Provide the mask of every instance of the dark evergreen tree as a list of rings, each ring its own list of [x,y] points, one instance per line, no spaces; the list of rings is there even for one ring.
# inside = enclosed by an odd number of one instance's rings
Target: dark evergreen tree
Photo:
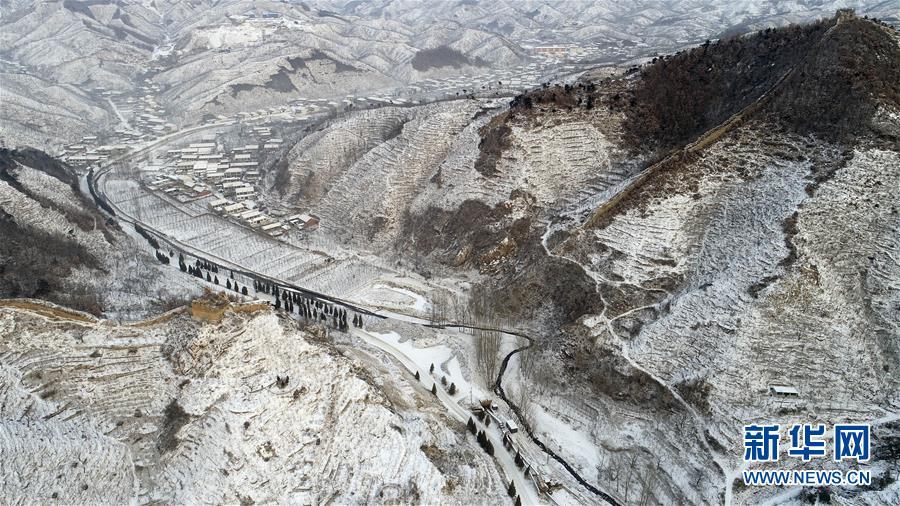
[[[513,481],[511,481],[508,488],[507,492],[510,497],[515,497],[516,495],[516,489]]]
[[[416,380],[420,380],[420,375],[418,371],[416,371],[414,375],[414,376]]]
[[[242,295],[248,295],[248,291],[246,286],[244,286],[241,291]]]
[[[211,282],[211,276],[208,271],[206,274],[206,280],[207,282]]]
[[[457,391],[455,384],[456,383],[451,383],[448,392],[451,395],[455,395]]]
[[[470,417],[467,423],[467,427],[470,432],[474,435],[477,433],[477,429],[474,420]]]
[[[432,387],[431,392],[433,395],[437,396],[437,385],[435,382]]]
[[[231,284],[230,280],[226,279],[226,287],[227,289],[231,289]]]
[[[218,277],[216,276],[215,275],[213,280],[214,284],[218,285],[219,283]]]

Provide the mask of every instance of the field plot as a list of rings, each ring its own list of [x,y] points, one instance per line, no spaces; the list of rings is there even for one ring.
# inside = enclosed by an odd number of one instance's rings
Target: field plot
[[[428,314],[432,307],[428,300],[421,294],[405,286],[398,286],[397,280],[379,278],[349,294],[349,299],[369,307],[383,308],[394,312],[423,318],[427,318]]]
[[[114,204],[127,214],[137,218],[148,227],[206,255],[210,259],[227,261],[248,270],[318,291],[339,297],[383,272],[383,268],[373,266],[336,250],[343,258],[335,258],[322,251],[315,251],[284,242],[231,222],[211,213],[197,213],[197,208],[176,203],[148,191],[133,182],[111,179],[105,182],[105,187]]]

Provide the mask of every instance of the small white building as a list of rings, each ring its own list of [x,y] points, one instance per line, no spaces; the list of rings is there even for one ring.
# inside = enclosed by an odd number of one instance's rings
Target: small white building
[[[216,199],[209,203],[210,207],[215,209],[216,208],[222,207],[230,203],[228,202],[231,202],[227,199],[221,198],[223,199]]]
[[[799,391],[795,388],[790,386],[782,385],[770,385],[769,390],[770,394],[785,397],[799,397]]]

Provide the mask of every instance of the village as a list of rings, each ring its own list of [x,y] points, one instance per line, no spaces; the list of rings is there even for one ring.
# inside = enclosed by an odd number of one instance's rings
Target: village
[[[260,153],[282,149],[283,139],[274,136],[270,126],[256,126],[251,129],[257,142],[225,149],[216,140],[216,135],[203,136],[202,142],[195,142],[181,148],[168,150],[163,160],[144,165],[140,169],[142,182],[148,190],[182,203],[206,199],[209,209],[223,217],[275,237],[280,237],[293,228],[300,230],[314,230],[318,225],[318,217],[304,212],[281,218],[271,216],[258,201],[258,190],[255,186],[260,180]]]

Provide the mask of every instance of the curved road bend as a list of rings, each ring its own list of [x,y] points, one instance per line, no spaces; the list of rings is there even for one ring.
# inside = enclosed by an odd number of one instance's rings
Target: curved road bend
[[[516,489],[524,504],[532,505],[541,504],[537,490],[533,483],[525,478],[516,465],[512,457],[504,448],[502,438],[497,436],[494,432],[485,428],[484,432],[495,448],[494,457],[503,469],[507,477],[515,483]],[[352,328],[349,332],[367,343],[391,355],[413,374],[418,373],[421,379],[430,378],[437,383],[428,371],[422,369],[399,349],[375,335],[361,328]],[[458,404],[444,389],[439,387],[436,392],[438,398],[452,417],[464,424],[473,416],[463,407]],[[429,387],[423,383],[424,387]]]
[[[519,406],[508,398],[502,384],[502,380],[512,356],[533,346],[534,342],[530,336],[513,330],[481,327],[461,324],[448,324],[443,327],[464,328],[499,332],[526,339],[528,344],[513,350],[503,358],[494,387],[495,392],[510,408],[515,414],[519,421],[520,426],[525,430],[529,437],[539,448],[565,468],[568,473],[586,489],[612,506],[621,506],[620,502],[609,494],[588,482],[574,467],[555,452],[536,436],[532,428],[527,422]],[[433,327],[435,325],[425,325]]]
[[[109,200],[98,183],[113,167],[114,163],[122,162],[138,156],[165,143],[201,131],[232,124],[234,120],[227,121],[194,127],[167,135],[134,152],[128,153],[109,162],[98,172],[91,171],[87,178],[87,185],[92,198],[106,210],[113,209],[112,213],[116,218],[141,227],[177,251],[212,263],[248,277],[278,285],[308,296],[342,306],[359,313],[383,319],[392,318],[341,299],[278,280],[261,273],[248,270],[227,260],[196,249],[173,238],[149,225],[129,216]],[[526,339],[529,345],[515,349],[504,357],[493,389],[515,414],[531,440],[547,454],[562,465],[571,476],[590,492],[610,504],[616,506],[621,505],[614,497],[587,482],[574,467],[553,451],[537,437],[522,415],[521,409],[507,397],[502,385],[502,379],[511,356],[532,346],[533,340],[530,336],[509,329],[480,327],[462,324],[446,324],[442,327],[478,329],[494,331]],[[496,451],[495,456],[510,476],[517,480],[517,490],[531,494],[534,486],[521,476],[513,462],[510,469],[502,459],[512,460],[506,451]],[[366,332],[360,332],[359,336],[401,360],[404,365],[415,367],[414,363],[400,351]],[[440,399],[455,417],[461,416],[464,423],[470,414],[450,399],[450,406],[446,401],[450,398],[438,388]],[[491,438],[495,448],[503,447],[502,443],[485,431]],[[420,322],[411,322],[431,327],[436,326],[419,318]],[[523,495],[523,499],[532,499],[537,504],[536,496],[530,498]],[[447,399],[441,398],[442,393]]]

